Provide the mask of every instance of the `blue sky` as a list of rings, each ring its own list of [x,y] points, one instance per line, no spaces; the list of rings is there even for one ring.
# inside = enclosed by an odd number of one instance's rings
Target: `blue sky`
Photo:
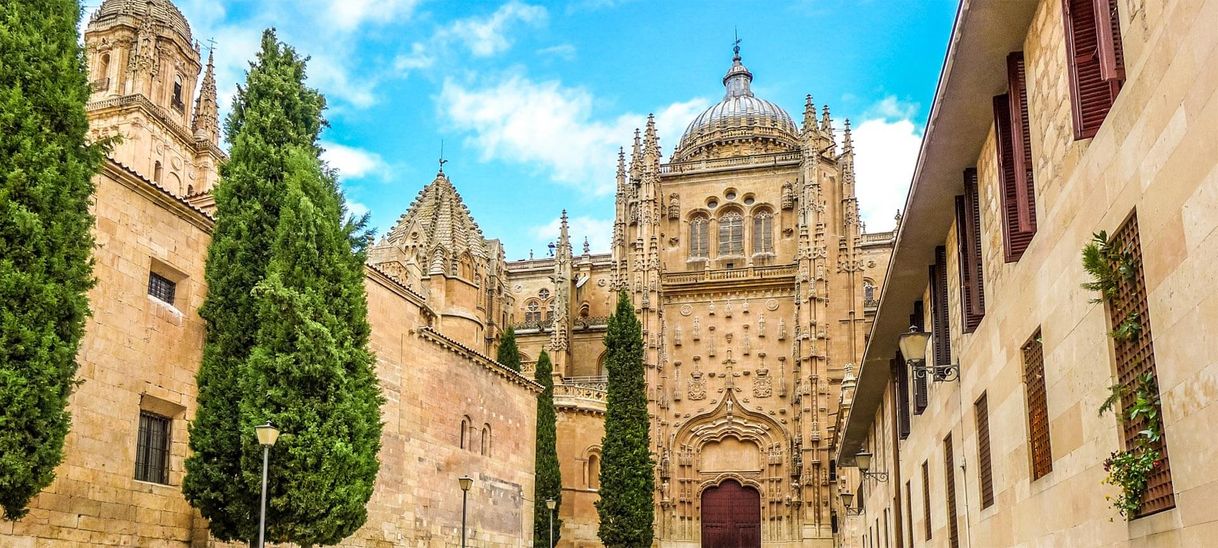
[[[509,259],[544,254],[562,208],[568,208],[577,241],[588,235],[595,251],[608,250],[617,146],[627,144],[648,112],[655,112],[666,156],[691,118],[723,96],[721,77],[730,64],[733,29],[739,29],[744,64],[754,73],[754,92],[782,106],[800,120],[804,94],[811,93],[818,105],[828,102],[835,119],[852,118],[855,130],[860,201],[869,231],[886,230],[904,199],[955,12],[956,0],[655,1],[575,0],[552,2],[504,1],[345,0],[177,0],[199,41],[216,40],[217,75],[224,112],[265,27],[275,25],[283,39],[310,57],[309,82],[327,94],[331,127],[323,136],[327,160],[340,171],[349,201],[368,210],[379,235],[385,233],[435,173],[441,138],[445,143],[448,172],[487,237],[504,239]]]

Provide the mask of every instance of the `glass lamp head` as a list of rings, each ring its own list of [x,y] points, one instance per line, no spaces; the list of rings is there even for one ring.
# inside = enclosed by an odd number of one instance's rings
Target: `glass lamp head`
[[[549,510],[553,510],[556,508],[556,504],[557,504],[556,500],[552,498],[550,498],[545,501],[546,505],[546,506]]]
[[[261,425],[255,427],[257,437],[260,445],[267,446],[274,446],[280,434],[280,430],[269,422],[265,424]]]
[[[865,473],[869,470],[873,455],[867,451],[861,451],[855,455],[855,459],[854,461],[856,466],[861,472]]]
[[[473,478],[468,476],[463,476],[459,478],[459,484],[462,491],[469,491],[472,486]]]
[[[926,354],[927,344],[930,338],[930,333],[922,331],[916,326],[911,326],[908,332],[904,333],[899,336],[898,345],[904,359],[908,361],[917,362],[924,362],[926,358]]]

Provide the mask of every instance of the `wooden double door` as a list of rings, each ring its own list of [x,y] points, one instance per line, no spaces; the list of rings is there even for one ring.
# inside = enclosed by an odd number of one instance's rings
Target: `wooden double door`
[[[702,494],[701,505],[701,544],[703,548],[760,548],[761,544],[760,522],[761,518],[760,496],[757,490],[743,485],[733,480],[727,480],[718,486],[706,489]]]

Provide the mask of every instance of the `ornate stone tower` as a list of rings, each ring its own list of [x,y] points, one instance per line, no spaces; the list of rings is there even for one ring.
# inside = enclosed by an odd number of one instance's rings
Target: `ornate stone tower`
[[[510,297],[507,293],[503,252],[499,240],[486,240],[452,183],[441,169],[433,181],[423,188],[409,208],[392,228],[368,251],[368,263],[424,296],[437,324],[437,328],[465,345],[490,355],[506,320],[504,310],[510,308]]]
[[[806,102],[802,131],[785,111],[751,92],[752,73],[742,64],[738,46],[724,79],[725,97],[690,123],[668,164],[662,164],[653,118],[635,139],[628,168],[624,151],[619,153],[612,285],[629,293],[643,322],[653,449],[657,465],[657,533],[662,545],[745,546],[764,541],[766,546],[832,546],[830,446],[843,367],[858,359],[866,329],[861,228],[855,196],[852,147],[848,121],[839,146],[827,105],[818,121],[810,95]]]
[[[190,26],[180,11],[168,0],[106,0],[91,16],[84,35],[93,93],[88,109],[95,136],[121,134],[124,140],[110,155],[114,161],[152,181],[166,191],[205,208],[211,208],[210,191],[217,181],[219,164],[226,157],[219,147],[219,127],[214,73],[210,55],[201,86],[199,80],[203,67],[198,44],[192,39]]]

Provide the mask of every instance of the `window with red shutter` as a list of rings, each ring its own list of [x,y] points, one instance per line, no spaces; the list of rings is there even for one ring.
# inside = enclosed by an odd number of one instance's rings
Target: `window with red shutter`
[[[1047,405],[1043,349],[1041,341],[1041,332],[1039,328],[1035,333],[1022,347],[1023,366],[1023,375],[1027,413],[1029,450],[1031,459],[1031,479],[1035,481],[1052,471],[1053,462]]]
[[[948,540],[950,548],[958,548],[959,533],[955,487],[954,458],[952,437],[949,433],[944,440],[944,455],[945,487],[946,495],[945,499],[948,523]]]
[[[975,421],[977,433],[977,441],[979,468],[978,476],[981,496],[980,504],[982,509],[987,508],[994,503],[991,454],[990,447],[990,436],[988,420],[988,405],[987,394],[983,392],[981,396],[975,403]]]
[[[964,171],[964,195],[956,197],[956,218],[959,274],[961,287],[961,302],[963,323],[962,331],[969,334],[975,330],[985,315],[984,288],[980,226],[980,207],[977,189],[977,173],[975,168],[970,168]]]
[[[1013,169],[1017,228],[1020,233],[1036,233],[1035,190],[1031,144],[1031,136],[1024,56],[1021,51],[1008,54],[1007,61],[1008,91],[1010,115],[1011,157]]]
[[[933,356],[934,364],[926,365],[943,366],[951,364],[950,335],[950,328],[948,304],[946,247],[938,246],[935,250],[935,264],[929,267],[932,304],[931,314],[932,318]],[[942,380],[943,376],[936,370],[936,378]]]
[[[1063,15],[1068,66],[1070,79],[1075,139],[1093,138],[1109,111],[1120,89],[1124,76],[1123,57],[1116,0],[1063,0]]]
[[[916,376],[913,380],[913,385],[914,415],[921,415],[928,406],[928,393],[927,380],[925,376]],[[925,331],[924,306],[922,301],[919,300],[914,302],[913,312],[910,317],[910,325],[916,327],[921,331]],[[903,360],[899,352],[898,357]]]

